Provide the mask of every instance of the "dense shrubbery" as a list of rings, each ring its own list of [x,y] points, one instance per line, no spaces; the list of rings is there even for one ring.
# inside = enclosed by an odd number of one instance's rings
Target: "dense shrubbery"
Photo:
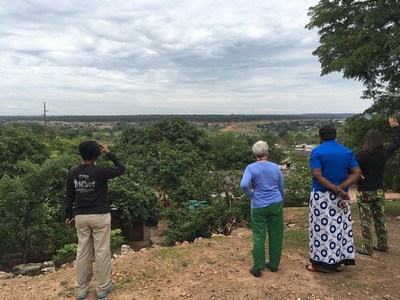
[[[165,217],[168,221],[168,226],[166,230],[166,237],[164,244],[168,246],[173,245],[177,242],[187,241],[192,242],[199,237],[209,238],[214,233],[229,235],[232,229],[236,226],[248,223],[250,216],[250,208],[249,203],[245,200],[235,200],[231,205],[221,198],[216,198],[208,205],[199,207],[195,209],[189,209],[189,203],[179,205],[175,204],[165,211]]]
[[[310,193],[311,179],[311,175],[308,158],[302,155],[294,153],[291,153],[290,155],[292,162],[291,168],[288,175],[286,176],[284,181],[285,187],[285,196],[284,207],[297,207],[304,206],[308,205]]]
[[[139,224],[156,225],[161,214],[161,202],[153,192],[163,195],[165,207],[174,202],[179,209],[168,208],[163,215],[169,221],[166,244],[170,245],[183,240],[192,241],[199,236],[208,237],[214,232],[228,234],[234,225],[249,223],[250,201],[243,194],[239,187],[241,175],[246,165],[254,161],[251,152],[251,145],[259,139],[267,140],[271,147],[269,160],[279,163],[289,156],[293,162],[292,167],[285,179],[285,206],[300,206],[308,202],[311,177],[307,158],[286,153],[275,145],[281,142],[290,144],[284,137],[280,140],[277,132],[264,132],[248,134],[220,133],[206,131],[203,127],[196,126],[180,119],[171,119],[145,125],[131,126],[124,129],[119,125],[120,135],[114,135],[111,150],[117,154],[127,166],[127,173],[109,183],[109,201],[124,224]],[[3,239],[0,245],[0,253],[15,249],[29,252],[32,247],[41,247],[47,249],[59,249],[64,245],[73,243],[75,236],[64,228],[64,215],[65,179],[68,169],[81,161],[76,148],[84,137],[70,139],[57,136],[56,131],[49,132],[36,125],[29,129],[29,125],[7,125],[2,127],[0,139],[0,233]],[[363,136],[371,126],[384,131],[387,143],[391,141],[391,131],[388,127],[387,120],[379,115],[351,117],[339,132],[338,137],[345,145],[355,150],[361,147]],[[395,171],[400,168],[399,153],[388,162],[385,180],[387,187],[399,189],[399,175]],[[180,206],[192,199],[207,202],[207,206],[189,210]],[[112,164],[102,156],[98,164]],[[105,139],[109,141],[111,137],[108,131]]]
[[[66,244],[62,247],[60,249],[56,250],[56,254],[52,257],[56,265],[59,266],[65,263],[68,263],[75,260],[77,252],[77,242],[73,243]],[[110,242],[110,247],[112,252],[113,252],[117,251],[124,242],[124,237],[121,235],[122,233],[120,229],[116,229],[111,231]],[[76,235],[74,231],[70,230],[72,232],[74,232],[75,240],[76,242]]]

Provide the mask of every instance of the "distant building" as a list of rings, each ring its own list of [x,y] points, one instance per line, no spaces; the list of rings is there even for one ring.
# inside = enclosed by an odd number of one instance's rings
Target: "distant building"
[[[312,145],[306,144],[305,144],[298,144],[300,145],[295,145],[295,150],[300,151],[310,152],[317,146],[313,144]]]

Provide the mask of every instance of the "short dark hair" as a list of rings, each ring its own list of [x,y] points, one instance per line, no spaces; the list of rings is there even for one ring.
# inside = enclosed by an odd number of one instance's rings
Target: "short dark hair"
[[[336,133],[337,135],[336,129],[332,126],[322,126],[324,127],[320,128],[319,133],[320,138],[325,141],[331,140],[335,140],[336,138]]]
[[[79,151],[81,155],[84,160],[90,160],[94,158],[98,158],[101,154],[101,150],[99,144],[95,141],[84,141],[86,142],[82,142],[79,146]]]

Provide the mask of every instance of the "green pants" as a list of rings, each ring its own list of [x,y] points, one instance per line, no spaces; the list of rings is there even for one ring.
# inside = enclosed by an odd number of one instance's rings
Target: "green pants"
[[[283,234],[283,202],[278,202],[262,208],[255,208],[251,209],[251,218],[253,238],[253,270],[260,270],[265,269],[265,248],[266,232],[268,228],[268,237],[269,261],[272,268],[279,268],[282,250]]]

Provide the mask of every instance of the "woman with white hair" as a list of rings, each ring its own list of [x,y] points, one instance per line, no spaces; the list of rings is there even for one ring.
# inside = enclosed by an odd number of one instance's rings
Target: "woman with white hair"
[[[261,277],[261,271],[266,268],[273,272],[278,270],[281,258],[283,235],[283,210],[284,188],[283,177],[278,165],[272,162],[268,161],[268,144],[264,141],[258,141],[253,145],[252,150],[256,158],[256,162],[252,163],[246,167],[240,185],[245,194],[251,198],[251,222],[253,237],[253,266],[249,272],[256,277]],[[269,250],[269,262],[265,262],[265,243],[267,228],[269,240],[268,246]]]

